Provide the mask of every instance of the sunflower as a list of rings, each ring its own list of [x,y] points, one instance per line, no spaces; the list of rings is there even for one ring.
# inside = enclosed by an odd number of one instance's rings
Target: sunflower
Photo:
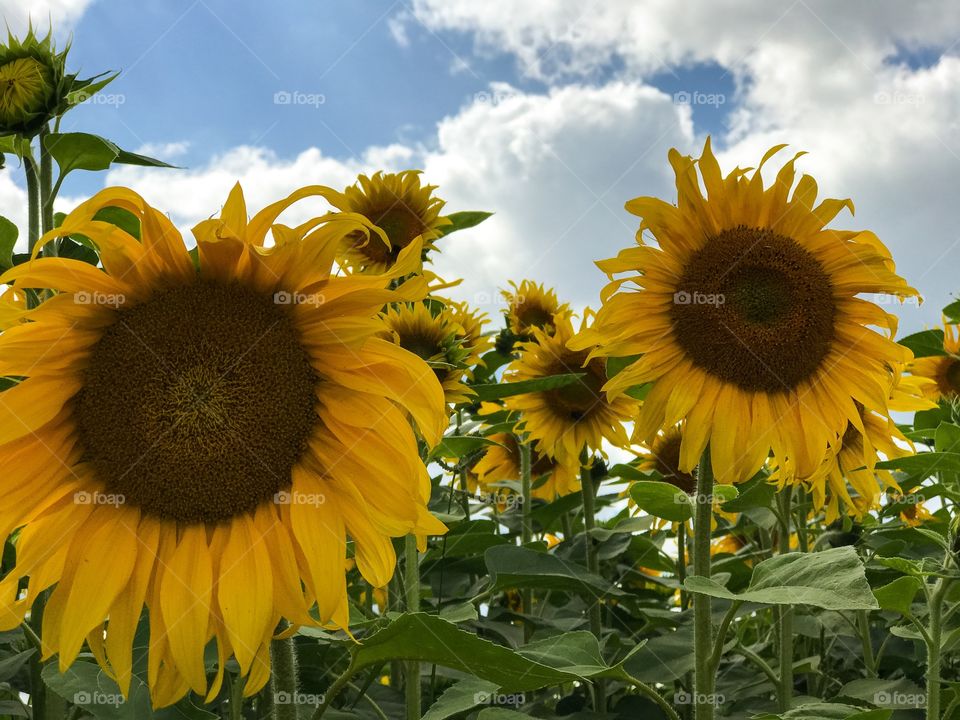
[[[361,272],[381,273],[393,267],[402,251],[420,238],[424,252],[433,248],[431,241],[441,236],[444,228],[450,224],[449,218],[438,215],[446,202],[433,196],[434,186],[421,184],[419,171],[406,171],[398,173],[376,173],[371,177],[360,175],[356,184],[328,198],[332,205],[342,211],[362,215],[381,231],[375,234],[360,232],[349,235],[342,249],[342,261],[349,267]]]
[[[55,585],[42,617],[44,657],[58,653],[61,671],[74,663],[84,641],[126,695],[130,687],[132,641],[144,604],[150,609],[148,679],[155,707],[169,705],[191,690],[211,698],[219,692],[227,659],[234,655],[251,696],[269,680],[269,645],[279,622],[347,627],[346,536],[353,538],[357,568],[373,586],[384,586],[392,576],[395,557],[390,537],[414,533],[442,533],[446,529],[426,509],[430,483],[408,415],[429,444],[438,441],[446,424],[441,387],[424,361],[378,336],[380,307],[407,295],[385,289],[394,277],[416,269],[421,247],[412,242],[389,275],[340,277],[330,274],[334,256],[345,234],[369,231],[367,220],[353,214],[327,215],[291,229],[274,223],[282,211],[301,198],[329,192],[318,186],[304,188],[248,219],[241,189],[236,186],[218,217],[196,225],[198,269],[172,222],[129,189],[106,189],[81,205],[37,246],[59,236],[84,235],[98,247],[103,270],[73,259],[37,258],[4,273],[0,282],[59,291],[0,336],[0,374],[24,379],[0,395],[0,461],[3,467],[2,535],[19,528],[16,565],[0,584],[0,629],[11,630],[43,591]],[[94,216],[105,207],[122,208],[138,217],[142,241]],[[212,639],[219,653],[219,670],[208,683],[203,652]],[[263,244],[271,229],[275,245]]]
[[[696,467],[690,472],[684,472],[679,469],[680,448],[682,441],[682,431],[678,425],[659,434],[647,447],[649,454],[643,457],[639,465],[640,469],[648,472],[655,471],[661,475],[663,481],[673,485],[687,494],[693,494],[696,490]]]
[[[846,509],[848,514],[857,519],[880,506],[882,497],[888,489],[899,494],[900,488],[891,471],[875,468],[879,460],[898,458],[913,454],[913,445],[888,414],[869,410],[857,403],[859,423],[849,422],[842,436],[833,445],[819,472],[803,482],[811,491],[812,510],[818,511],[826,507],[825,523],[829,525],[838,518],[841,503]],[[890,370],[888,406],[892,410],[907,412],[928,409],[936,405],[922,396],[920,388],[913,378],[903,375],[901,366]],[[775,471],[771,479],[782,485],[784,478]]]
[[[512,291],[500,291],[507,305],[505,313],[508,330],[519,340],[531,339],[533,329],[539,329],[551,335],[554,331],[557,317],[568,314],[570,310],[566,303],[560,304],[554,290],[545,288],[542,284],[537,284],[530,280],[524,280],[518,285],[511,281]]]
[[[567,385],[544,391],[514,395],[506,398],[503,403],[508,410],[520,413],[523,427],[540,452],[558,458],[563,464],[579,457],[582,449],[600,450],[604,439],[618,446],[626,446],[629,441],[623,422],[633,417],[637,403],[628,396],[609,398],[600,390],[608,380],[605,361],[598,357],[589,358],[589,349],[571,350],[568,345],[575,335],[571,316],[564,314],[554,316],[555,330],[551,335],[544,329],[532,327],[532,340],[521,343],[518,357],[509,364],[504,376],[507,381],[531,380],[572,373],[582,373],[582,377]],[[592,315],[588,311],[584,326]]]
[[[402,303],[390,307],[381,315],[387,336],[398,345],[421,358],[429,364],[442,386],[447,404],[454,405],[469,400],[472,394],[464,383],[465,370],[470,350],[464,347],[465,331],[445,304],[433,301],[428,304],[423,302]]]
[[[47,123],[66,111],[72,103],[82,100],[82,90],[90,86],[96,78],[79,80],[76,75],[67,74],[65,69],[67,50],[57,53],[50,33],[40,39],[31,26],[22,41],[8,32],[8,42],[0,45],[0,136],[15,133],[25,137],[33,137]],[[105,85],[109,80],[98,82],[98,87]]]
[[[783,146],[771,148],[753,173],[738,169],[723,177],[708,140],[698,161],[672,150],[668,156],[676,174],[678,205],[646,196],[627,202],[627,209],[643,218],[635,246],[598,265],[607,273],[632,273],[607,285],[594,327],[576,340],[573,347],[598,346],[590,357],[642,355],[604,387],[611,398],[621,397],[631,387],[652,383],[637,419],[634,436],[640,441],[652,439],[660,429],[686,419],[679,469],[690,473],[709,442],[717,482],[729,483],[753,476],[772,452],[786,473],[806,478],[816,472],[849,423],[863,429],[857,402],[870,411],[886,412],[887,366],[910,359],[910,352],[892,341],[897,319],[857,294],[880,293],[903,297],[917,295],[897,274],[887,249],[872,232],[829,230],[825,227],[843,208],[853,208],[849,200],[826,199],[816,205],[817,184],[805,174],[794,187],[796,157],[785,164],[771,187],[764,189],[760,168]],[[659,246],[645,245],[643,232],[650,231]],[[698,171],[706,188],[706,198],[700,191]],[[867,326],[884,328],[883,335]]]
[[[486,314],[471,308],[464,302],[445,301],[449,310],[451,318],[459,327],[458,334],[462,347],[467,351],[463,361],[468,367],[474,367],[481,363],[482,356],[493,347],[493,339],[484,333],[484,326],[489,322]],[[468,372],[468,377],[472,377],[472,373]]]
[[[953,401],[960,397],[960,326],[948,323],[944,318],[943,354],[914,359],[910,366],[910,372],[921,382],[924,396],[936,402],[942,399]]]
[[[495,433],[488,438],[496,444],[488,445],[484,454],[473,467],[477,488],[489,492],[505,489],[495,484],[505,481],[520,481],[520,449],[515,435],[511,433]],[[531,473],[533,497],[551,502],[556,498],[580,491],[579,472],[579,460],[561,463],[556,459],[531,448]]]

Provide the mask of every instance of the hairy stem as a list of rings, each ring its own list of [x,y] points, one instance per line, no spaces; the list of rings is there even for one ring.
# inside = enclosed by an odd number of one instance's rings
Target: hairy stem
[[[711,598],[707,595],[698,593],[693,596],[694,620],[695,668],[694,691],[694,720],[713,720],[715,714],[714,691],[716,673],[712,661],[714,639],[711,612]],[[695,509],[693,571],[695,575],[707,578],[711,576],[710,542],[711,538],[713,477],[709,449],[706,448],[698,468],[697,479],[697,493],[695,497]]]

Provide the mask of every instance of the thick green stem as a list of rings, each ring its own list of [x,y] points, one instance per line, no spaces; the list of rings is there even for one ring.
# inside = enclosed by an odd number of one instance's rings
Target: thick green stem
[[[31,154],[26,153],[23,158],[26,181],[28,201],[28,250],[32,253],[40,236],[41,199],[40,192],[40,178],[36,162]]]
[[[687,575],[686,552],[686,527],[685,523],[678,524],[676,540],[678,557],[677,558],[677,576],[680,589],[680,602],[681,610],[687,610],[689,600],[688,593],[682,588]]]
[[[591,472],[591,468],[587,466],[587,458],[583,456],[580,479],[585,531],[586,563],[588,571],[598,577],[600,573],[599,560],[599,553],[592,532],[596,526],[596,489]],[[589,615],[590,629],[599,642],[602,642],[602,608],[599,598],[590,604]],[[595,685],[595,705],[594,710],[602,714],[606,712],[606,687],[602,680],[596,680]]]
[[[865,610],[858,612],[858,628],[861,638],[862,649],[867,677],[876,679],[877,675],[876,663],[870,631],[869,620],[869,612]]]
[[[517,440],[519,449],[520,463],[521,496],[522,502],[521,511],[522,515],[521,526],[521,543],[526,546],[533,541],[532,500],[532,473],[531,450],[529,443],[518,435]],[[521,593],[522,612],[528,618],[532,613],[532,603],[533,597],[531,589],[523,589]],[[532,629],[527,618],[524,622],[524,635],[525,641],[529,641],[532,634]]]
[[[53,229],[54,221],[54,204],[55,196],[53,192],[53,159],[45,147],[45,140],[50,130],[45,126],[41,131],[39,136],[40,154],[40,166],[39,170],[41,219],[41,230],[44,234]]]
[[[699,592],[693,596],[694,618],[695,670],[694,689],[694,720],[713,720],[715,713],[715,703],[714,690],[716,673],[712,661],[714,639],[711,612],[711,597]],[[697,493],[695,497],[695,511],[693,569],[695,575],[707,578],[711,577],[711,566],[710,543],[712,531],[712,506],[713,476],[709,448],[704,453],[698,468],[697,479]]]
[[[285,639],[273,639],[270,646],[271,664],[271,687],[274,712],[273,717],[277,720],[297,720],[298,715],[297,710],[298,676],[296,649],[293,637]]]
[[[794,685],[793,674],[793,607],[788,605],[782,605],[777,608],[779,647],[779,691],[778,695],[781,713],[790,709]],[[781,525],[779,535],[778,549],[780,554],[790,553],[791,508],[792,494],[792,487],[787,487],[778,494]]]
[[[404,563],[405,575],[404,579],[405,599],[405,608],[407,612],[418,612],[420,608],[420,584],[419,557],[416,536],[411,534],[406,536],[404,548]],[[406,720],[420,720],[421,714],[421,696],[420,665],[419,661],[406,661],[405,699],[406,703]]]
[[[941,720],[940,704],[942,623],[942,601],[949,581],[942,578],[936,582],[933,590],[929,595],[929,613],[926,643],[927,649],[926,695],[927,705],[926,720]]]
[[[666,700],[653,688],[640,680],[625,673],[624,679],[634,685],[639,692],[657,704],[669,720],[680,720],[679,716]]]
[[[312,720],[320,720],[333,701],[349,683],[357,670],[353,660],[352,660],[342,675],[335,680],[326,691],[323,696],[323,700],[313,715]]]

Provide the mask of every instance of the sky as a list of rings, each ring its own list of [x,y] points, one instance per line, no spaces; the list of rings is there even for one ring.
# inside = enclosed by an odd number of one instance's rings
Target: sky
[[[836,227],[873,230],[890,247],[901,274],[924,294],[925,303],[887,308],[901,315],[901,335],[939,323],[939,311],[960,288],[960,203],[956,200],[960,161],[960,3],[945,0],[904,3],[896,0],[687,0],[483,0],[278,0],[275,4],[213,0],[0,0],[0,14],[16,33],[31,19],[72,43],[69,66],[85,76],[113,69],[122,73],[98,100],[69,113],[62,129],[100,133],[126,149],[154,154],[181,167],[176,170],[121,167],[107,173],[70,175],[59,208],[65,210],[105,185],[131,186],[170,215],[186,234],[197,221],[217,213],[233,183],[241,181],[253,210],[303,185],[320,183],[342,189],[363,172],[419,168],[452,210],[494,211],[487,223],[442,241],[433,267],[445,279],[464,278],[452,293],[495,315],[501,308],[497,290],[524,277],[547,283],[577,307],[596,306],[606,278],[592,263],[632,244],[639,221],[622,208],[628,199],[647,194],[674,201],[676,193],[666,155],[671,146],[696,157],[709,133],[723,168],[754,167],[769,146],[787,142],[792,152],[807,151],[797,167],[815,177],[824,196],[853,198],[857,215],[836,220]],[[21,169],[13,161],[0,175],[0,213],[22,223],[25,201]]]

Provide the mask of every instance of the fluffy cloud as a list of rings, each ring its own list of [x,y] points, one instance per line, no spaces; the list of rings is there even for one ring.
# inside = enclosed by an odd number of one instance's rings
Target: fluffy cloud
[[[108,172],[106,183],[133,187],[185,228],[217,212],[235,181],[242,182],[250,209],[261,207],[303,185],[319,183],[339,188],[352,183],[358,173],[420,166],[429,182],[439,185],[450,210],[479,209],[495,211],[495,216],[479,227],[444,240],[435,268],[445,278],[465,278],[454,294],[495,311],[498,291],[510,280],[528,277],[558,285],[563,296],[580,306],[595,302],[604,278],[591,262],[611,255],[632,241],[637,222],[622,209],[624,201],[639,194],[672,192],[665,153],[673,145],[689,148],[693,134],[688,109],[675,106],[667,95],[644,85],[615,82],[601,87],[572,85],[543,94],[523,94],[506,85],[496,85],[472,104],[441,122],[430,148],[396,145],[368,149],[362,157],[344,161],[324,156],[319,149],[309,148],[292,159],[281,159],[265,148],[238,147],[198,168],[183,171],[125,167]],[[302,220],[308,212],[322,210],[321,201],[293,210],[287,220]]]
[[[960,139],[956,120],[960,106],[960,60],[952,56],[960,26],[960,5],[944,0],[905,4],[896,1],[835,3],[809,0],[761,3],[691,2],[680,13],[667,1],[616,0],[585,5],[571,0],[546,0],[519,5],[502,0],[478,3],[461,0],[414,0],[415,18],[434,31],[472,32],[482,50],[514,53],[522,72],[560,82],[620,66],[619,76],[630,82],[696,61],[717,63],[728,70],[738,90],[724,137],[717,138],[724,167],[751,166],[770,145],[786,142],[810,153],[801,166],[819,178],[823,191],[856,199],[857,219],[845,221],[848,227],[868,226],[878,232],[891,247],[903,273],[929,297],[922,309],[910,305],[899,312],[908,328],[937,320],[938,310],[959,288],[952,270],[960,260],[960,209],[951,192],[960,162]],[[924,51],[936,60],[930,67],[911,66],[901,58]]]
[[[0,16],[15,34],[22,33],[30,22],[42,31],[51,23],[59,35],[65,34],[66,30],[73,26],[93,0],[0,0]]]

